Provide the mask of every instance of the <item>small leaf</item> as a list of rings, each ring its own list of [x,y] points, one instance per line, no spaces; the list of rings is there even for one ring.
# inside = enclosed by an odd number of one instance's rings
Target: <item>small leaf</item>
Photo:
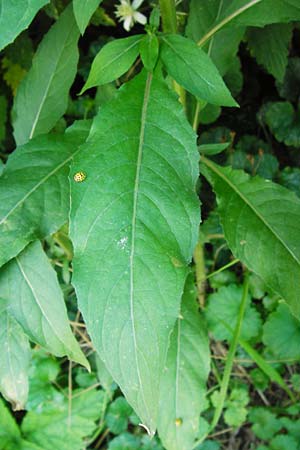
[[[288,308],[285,304],[280,304],[275,312],[271,313],[264,325],[263,340],[264,344],[270,349],[276,358],[283,359],[293,359],[298,360],[300,357],[300,323],[290,312]]]
[[[113,434],[120,434],[127,430],[129,417],[132,413],[132,409],[125,399],[124,397],[119,397],[109,405],[105,420],[108,427]]]
[[[162,60],[169,74],[182,86],[198,98],[205,100],[210,103],[217,105],[232,106],[238,106],[227,88],[214,64],[208,55],[202,50],[192,41],[179,35],[167,35],[162,38],[161,55]]]
[[[153,34],[147,34],[142,40],[140,43],[140,48],[139,48],[142,61],[144,66],[149,72],[153,71],[157,61],[159,52],[159,42],[157,36]]]
[[[84,183],[71,183],[72,199],[71,224],[71,236],[75,249],[73,282],[75,286],[81,311],[94,345],[105,365],[143,422],[153,433],[156,426],[159,397],[159,383],[162,372],[170,334],[176,321],[189,262],[198,236],[199,216],[199,203],[194,189],[198,178],[198,153],[195,143],[195,135],[186,120],[177,98],[168,88],[164,82],[143,72],[122,88],[113,100],[103,106],[94,121],[89,139],[74,162],[71,173],[83,170],[88,175]]]
[[[158,432],[164,446],[169,450],[193,450],[194,442],[199,430],[199,416],[203,406],[207,379],[210,367],[210,360],[208,340],[204,319],[200,314],[197,307],[193,278],[190,274],[187,280],[183,296],[180,314],[171,337],[165,369],[161,384],[160,412],[158,426]]]
[[[225,150],[225,149],[229,147],[230,143],[228,142],[229,143],[202,144],[198,146],[199,152],[205,155],[213,155],[218,154]]]
[[[0,390],[2,394],[12,405],[14,410],[19,410],[24,409],[28,394],[28,373],[30,357],[30,347],[28,339],[25,335],[21,327],[11,315],[5,311],[0,311],[0,346],[2,350],[0,360]]]
[[[99,5],[102,1],[103,0],[73,0],[73,6],[75,18],[81,33],[83,35],[88,24],[93,14]]]
[[[277,418],[276,415],[267,409],[262,407],[255,407],[250,410],[249,417],[249,421],[253,423],[252,430],[257,437],[264,440],[268,440],[272,438],[282,427],[280,422]]]
[[[8,303],[8,310],[20,324],[31,340],[39,344],[49,351],[58,356],[68,355],[69,358],[89,368],[89,365],[73,335],[70,328],[63,296],[57,280],[56,274],[43,251],[39,242],[33,242],[23,252],[2,268],[0,275],[0,291]]]
[[[205,310],[205,314],[208,324],[209,329],[217,340],[226,340],[230,341],[232,338],[232,330],[235,328],[243,290],[241,286],[230,284],[232,285],[222,287],[216,292],[208,295],[208,303]],[[247,341],[259,334],[261,327],[261,320],[259,314],[250,304],[250,296],[248,296],[246,309],[241,331],[241,338]]]
[[[12,42],[23,30],[27,28],[40,8],[42,8],[45,4],[49,3],[49,0],[19,0],[15,1],[9,0],[1,0],[0,5],[0,28],[1,32],[0,37],[0,51],[7,45]]]
[[[0,266],[18,254],[30,241],[42,238],[56,231],[68,220],[69,199],[69,186],[68,177],[70,161],[78,150],[78,145],[86,140],[88,128],[84,131],[70,129],[65,136],[51,135],[38,137],[23,146],[18,148],[10,155],[0,180]]]
[[[135,35],[130,37],[122,39],[118,39],[105,45],[100,51],[93,61],[90,73],[86,82],[80,93],[80,95],[86,90],[92,87],[108,83],[118,78],[126,72],[131,66],[137,57],[139,52],[139,45],[144,35]]]
[[[79,55],[77,47],[77,43],[79,36],[79,32],[73,14],[71,4],[61,15],[57,21],[50,30],[44,37],[33,59],[32,66],[27,75],[20,84],[18,89],[13,108],[13,118],[14,136],[18,145],[23,144],[35,136],[49,132],[64,113],[67,107],[69,90],[76,75],[77,65]]]
[[[95,422],[101,415],[104,396],[103,392],[94,390],[86,392],[78,390],[73,392],[72,406],[71,413],[69,413],[68,404],[68,399],[64,398],[64,400],[59,406],[56,404],[54,408],[42,412],[28,412],[22,422],[21,428],[22,434],[26,440],[39,446],[44,450],[52,450],[56,449],[65,450],[81,450],[85,447],[83,438],[91,435],[97,427]]]
[[[202,156],[202,167],[205,177],[211,182],[216,193],[219,207],[218,211],[220,215],[225,237],[233,254],[258,275],[262,278],[266,285],[280,295],[289,305],[296,317],[300,317],[300,285],[298,281],[300,277],[300,239],[297,225],[300,221],[300,200],[290,191],[276,184],[257,177],[251,178],[242,171],[234,170],[229,167],[221,167]]]

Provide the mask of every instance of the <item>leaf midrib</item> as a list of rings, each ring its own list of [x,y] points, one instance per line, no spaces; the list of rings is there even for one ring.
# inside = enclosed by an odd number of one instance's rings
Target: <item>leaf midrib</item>
[[[282,245],[297,263],[300,266],[300,262],[296,255],[295,255],[269,223],[266,221],[264,217],[247,198],[243,194],[236,185],[231,182],[223,173],[218,170],[217,166],[208,159],[202,156],[201,161],[205,164],[222,179],[227,183],[230,187],[245,203],[255,214],[270,231],[273,235]]]
[[[134,267],[135,245],[136,222],[137,218],[137,209],[139,189],[141,168],[143,152],[145,129],[148,105],[152,79],[152,74],[149,73],[147,77],[144,94],[141,119],[141,125],[139,138],[139,142],[136,173],[133,196],[133,207],[131,229],[131,240],[130,263],[130,316],[132,328],[134,347],[134,351],[137,373],[143,401],[149,419],[150,416],[144,392],[144,385],[142,381],[137,353],[137,342],[135,325],[134,300]]]

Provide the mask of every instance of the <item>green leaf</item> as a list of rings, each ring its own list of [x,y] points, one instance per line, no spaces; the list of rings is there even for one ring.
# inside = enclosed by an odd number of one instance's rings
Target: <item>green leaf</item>
[[[37,137],[25,145],[18,148],[10,155],[0,180],[0,266],[18,254],[30,241],[42,238],[56,231],[68,220],[69,200],[69,185],[68,180],[69,166],[74,154],[78,151],[78,146],[85,141],[88,131],[80,132],[69,132],[64,136],[52,135]]]
[[[43,39],[32,62],[32,66],[27,75],[19,85],[15,99],[13,110],[13,118],[14,136],[18,145],[24,144],[30,139],[35,136],[49,132],[64,113],[67,107],[69,90],[76,75],[77,65],[79,55],[77,47],[77,43],[79,36],[79,31],[74,18],[71,4],[61,15],[57,21]]]
[[[249,28],[246,35],[248,46],[252,55],[256,58],[257,62],[265,67],[269,73],[273,75],[278,81],[283,81],[288,61],[289,47],[292,36],[292,32],[293,28],[292,24],[284,24],[276,24],[268,25],[262,29],[258,28]]]
[[[45,4],[49,3],[49,0],[0,0],[0,27],[1,31],[0,40],[0,51],[7,45],[13,41],[23,30],[27,28],[40,8],[42,8]]]
[[[109,103],[104,105],[95,119],[88,142],[82,148],[72,167],[71,174],[83,169],[87,176],[84,183],[71,183],[72,208],[71,213],[71,236],[75,249],[73,282],[75,286],[81,311],[94,345],[104,363],[145,425],[153,432],[156,426],[159,395],[159,383],[164,364],[169,336],[176,320],[189,262],[197,239],[199,222],[199,204],[195,192],[195,187],[198,176],[198,153],[193,132],[186,120],[177,98],[163,82],[144,72],[120,89],[119,94]]]
[[[8,302],[8,310],[20,324],[30,339],[57,356],[67,355],[71,359],[87,367],[89,365],[82,353],[78,344],[71,331],[62,292],[57,280],[56,274],[42,249],[41,244],[36,241],[28,246],[23,252],[3,267],[0,273],[0,288],[1,294]]]
[[[146,69],[151,72],[153,71],[157,61],[159,52],[159,42],[157,36],[153,34],[147,34],[142,40],[140,43],[140,53],[143,64]]]
[[[193,278],[190,274],[187,280],[183,296],[180,314],[171,337],[165,369],[161,384],[160,413],[158,425],[159,435],[164,446],[169,450],[191,450],[194,446],[194,442],[199,430],[199,416],[203,406],[206,387],[206,383],[210,368],[210,358],[207,334],[203,316],[199,315]]]
[[[276,415],[267,409],[262,407],[255,407],[250,410],[249,417],[249,421],[253,423],[252,430],[257,437],[264,440],[268,440],[272,438],[282,427],[280,422],[277,418]]]
[[[182,86],[198,98],[205,100],[210,103],[218,105],[231,106],[238,106],[223,81],[217,69],[209,56],[192,41],[179,35],[167,35],[162,38],[161,53],[162,60],[169,74]]]
[[[99,5],[102,1],[103,0],[73,0],[73,5],[74,13],[76,20],[78,26],[82,35],[83,35],[88,24],[93,14]]]
[[[59,404],[57,403],[53,409],[42,413],[32,412],[27,413],[21,425],[22,434],[26,440],[40,446],[44,450],[51,450],[55,449],[66,450],[82,450],[83,446],[83,438],[91,435],[97,427],[95,422],[101,415],[103,399],[103,392],[94,390],[89,392],[73,391],[73,395],[71,413],[69,414],[68,403],[68,399],[65,398],[64,402]]]
[[[202,166],[205,177],[211,182],[216,193],[225,237],[233,254],[238,258],[250,269],[260,276],[267,285],[284,299],[289,305],[296,317],[300,317],[300,285],[298,281],[300,277],[300,242],[297,224],[300,220],[300,201],[294,193],[276,184],[257,177],[251,178],[242,171],[234,170],[229,167],[221,167],[202,156]]]
[[[0,390],[2,394],[12,405],[14,410],[24,409],[28,394],[28,372],[30,357],[30,347],[28,339],[25,335],[21,327],[11,315],[5,311],[0,312],[0,347],[2,350],[0,360]]]
[[[300,323],[290,312],[285,304],[280,304],[275,312],[271,313],[264,325],[263,340],[264,344],[270,349],[276,358],[283,359],[293,359],[298,360],[300,357]]]
[[[4,404],[4,403],[0,397],[0,446],[1,450],[17,449],[20,441],[20,432],[18,427],[15,421]]]
[[[235,328],[241,301],[243,289],[242,286],[232,285],[222,287],[216,292],[208,295],[208,303],[205,310],[205,314],[208,324],[209,329],[217,340],[232,340],[232,330]],[[240,336],[247,341],[255,337],[259,334],[261,327],[261,320],[258,312],[250,305],[250,296],[248,295],[246,308]]]
[[[140,440],[138,437],[133,435],[129,433],[123,433],[123,434],[115,438],[109,443],[108,450],[139,450],[141,449]]]
[[[270,445],[270,450],[298,450],[299,448],[298,443],[299,443],[294,437],[286,435],[278,435],[271,440]]]
[[[229,143],[224,143],[206,144],[202,144],[198,146],[199,152],[205,155],[213,155],[218,154],[225,150],[225,149],[229,147],[230,143],[228,142]]]
[[[81,94],[86,90],[92,87],[108,83],[118,78],[126,72],[131,66],[137,57],[139,52],[139,45],[144,35],[135,35],[130,37],[122,39],[118,39],[105,45],[96,56],[92,64],[88,78],[80,93]]]
[[[132,409],[125,399],[124,397],[119,397],[109,405],[105,420],[108,427],[113,434],[120,434],[127,430],[129,417],[133,413]]]
[[[284,142],[286,145],[291,146],[300,147],[300,124],[299,111],[295,111],[293,105],[288,102],[280,102],[276,102],[270,103],[264,106],[263,111],[263,118],[265,122],[269,127],[271,131],[279,142]]]

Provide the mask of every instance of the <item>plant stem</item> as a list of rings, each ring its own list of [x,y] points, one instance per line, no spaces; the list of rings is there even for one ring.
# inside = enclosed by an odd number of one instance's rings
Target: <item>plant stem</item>
[[[194,251],[193,257],[195,265],[196,280],[199,304],[203,309],[205,302],[205,281],[206,277],[205,268],[205,264],[203,244],[199,241],[198,242]]]
[[[213,272],[206,276],[206,279],[208,279],[220,273],[230,267],[236,264],[240,261],[239,259],[235,259],[233,260],[227,264],[223,266],[217,270]]]
[[[160,9],[161,13],[162,20],[163,30],[166,33],[171,33],[176,34],[177,32],[177,22],[176,13],[175,0],[159,0]]]
[[[244,281],[242,298],[240,306],[239,311],[237,322],[234,332],[232,341],[229,350],[228,355],[225,366],[220,392],[220,397],[210,428],[211,432],[216,426],[221,416],[223,409],[225,401],[229,383],[233,365],[235,355],[237,348],[246,306],[248,291],[249,284],[248,275],[246,275]]]
[[[234,361],[234,357],[237,349],[245,311],[247,302],[248,291],[249,285],[248,274],[246,274],[244,281],[243,288],[243,292],[236,325],[234,330],[233,337],[229,350],[226,362],[220,390],[219,401],[214,414],[208,433],[204,436],[198,441],[196,443],[194,448],[204,441],[208,435],[213,431],[218,423],[221,416],[223,410],[228,388]]]
[[[253,6],[254,6],[262,1],[263,0],[253,0],[248,3],[242,7],[238,9],[231,14],[225,18],[211,29],[211,30],[198,41],[197,45],[199,46],[203,46],[211,37],[228,23],[236,17],[241,14],[245,11]]]

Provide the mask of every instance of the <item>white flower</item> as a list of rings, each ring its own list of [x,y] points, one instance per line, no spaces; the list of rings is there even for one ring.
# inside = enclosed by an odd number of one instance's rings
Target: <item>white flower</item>
[[[117,6],[115,14],[117,18],[118,18],[120,22],[124,22],[123,26],[127,32],[134,26],[135,22],[145,25],[147,21],[147,18],[136,10],[140,7],[144,0],[133,0],[133,3],[129,0],[120,0],[120,4]]]

